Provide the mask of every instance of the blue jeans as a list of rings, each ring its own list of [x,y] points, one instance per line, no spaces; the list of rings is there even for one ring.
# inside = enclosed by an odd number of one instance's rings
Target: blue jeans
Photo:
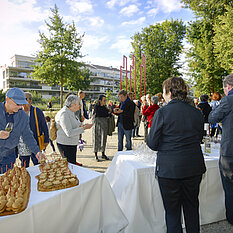
[[[132,131],[132,137],[136,137],[135,136],[137,137],[139,134],[139,126],[134,126],[134,129]],[[135,135],[135,133],[136,133],[136,134]]]
[[[30,159],[31,158],[34,165],[40,164],[39,163],[39,162],[34,153],[32,153],[31,156],[21,156],[19,157],[21,161],[21,166],[28,167],[29,167]]]
[[[225,199],[226,217],[228,222],[233,225],[233,181],[223,175],[221,170],[220,168],[220,172],[222,183],[222,184],[224,191],[225,195]]]
[[[125,146],[127,150],[132,150],[131,135],[132,137],[132,130],[126,130],[124,129],[122,124],[120,123],[118,123],[118,151],[122,151],[123,149],[123,139],[125,134],[126,140],[126,144]]]

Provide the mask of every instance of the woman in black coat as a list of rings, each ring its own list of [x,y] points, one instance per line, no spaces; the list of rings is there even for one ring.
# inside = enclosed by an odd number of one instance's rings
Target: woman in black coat
[[[200,144],[202,139],[204,123],[202,114],[199,110],[187,103],[186,99],[187,95],[186,86],[184,80],[178,77],[173,77],[164,81],[163,86],[163,96],[168,105],[157,110],[155,114],[147,141],[147,145],[153,150],[157,151],[156,174],[158,181],[165,210],[167,230],[168,233],[178,233],[182,232],[181,215],[181,209],[183,209],[186,229],[186,233],[196,233],[200,231],[199,216],[199,202],[198,198],[199,192],[199,186],[202,178],[202,174],[206,171],[204,160]]]
[[[93,147],[96,161],[100,161],[99,160],[97,153],[100,152],[102,152],[102,158],[106,160],[110,160],[109,159],[105,154],[105,150],[107,141],[108,125],[108,118],[109,118],[111,114],[106,106],[106,96],[104,95],[100,95],[98,99],[98,103],[95,105],[93,115],[94,119],[93,134]]]

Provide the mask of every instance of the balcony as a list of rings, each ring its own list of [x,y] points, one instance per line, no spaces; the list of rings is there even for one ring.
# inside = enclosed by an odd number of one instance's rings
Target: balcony
[[[9,87],[10,88],[16,87],[20,88],[35,89],[42,89],[42,86],[32,85],[24,85],[16,84],[18,85],[12,84],[10,82]]]

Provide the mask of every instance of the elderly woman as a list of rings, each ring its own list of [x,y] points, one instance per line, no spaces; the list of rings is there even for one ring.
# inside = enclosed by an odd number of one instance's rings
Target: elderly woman
[[[59,151],[62,156],[66,157],[68,162],[79,165],[83,165],[82,164],[76,163],[76,158],[77,146],[79,142],[79,138],[80,134],[84,132],[84,130],[88,129],[92,127],[92,124],[89,124],[81,125],[81,122],[76,118],[74,113],[79,110],[80,110],[81,105],[80,104],[81,100],[78,96],[74,95],[69,95],[65,101],[64,103],[64,107],[56,114],[55,119],[58,131],[57,132],[57,137],[56,141]]]
[[[93,147],[96,161],[100,161],[99,160],[97,153],[100,152],[102,152],[102,158],[106,160],[110,160],[109,159],[105,154],[105,151],[107,139],[108,127],[108,118],[110,117],[110,113],[111,114],[106,106],[106,96],[104,95],[100,95],[98,99],[98,101],[94,108],[94,113],[93,111],[94,118],[93,137]]]
[[[147,127],[150,128],[152,123],[153,117],[157,109],[158,111],[159,107],[157,104],[159,99],[157,96],[152,96],[150,100],[150,104],[149,107],[145,108],[143,108],[143,115],[147,116]]]
[[[185,222],[186,232],[196,233],[200,232],[199,215],[199,202],[198,198],[199,192],[199,186],[202,178],[202,174],[206,171],[204,160],[200,144],[203,136],[204,120],[200,111],[186,102],[187,91],[185,83],[183,79],[178,77],[173,77],[163,81],[163,97],[168,104],[156,111],[148,137],[147,144],[152,150],[157,151],[156,172],[163,202],[165,210],[167,230],[167,233],[182,232],[181,215],[181,209],[183,209]]]

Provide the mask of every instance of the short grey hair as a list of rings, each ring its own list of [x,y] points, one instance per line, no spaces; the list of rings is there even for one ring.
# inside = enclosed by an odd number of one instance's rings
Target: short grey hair
[[[227,84],[231,86],[232,88],[233,86],[233,74],[230,74],[224,78],[223,83],[223,87],[226,87],[227,85]]]
[[[74,95],[69,95],[65,101],[64,104],[66,107],[70,108],[72,104],[76,105],[78,101],[80,104],[81,100],[78,96]]]
[[[159,100],[158,96],[153,96],[151,97],[151,101],[153,104],[157,104]]]
[[[32,94],[30,92],[26,92],[24,93],[26,97],[27,94],[29,97],[29,99],[32,99]]]

